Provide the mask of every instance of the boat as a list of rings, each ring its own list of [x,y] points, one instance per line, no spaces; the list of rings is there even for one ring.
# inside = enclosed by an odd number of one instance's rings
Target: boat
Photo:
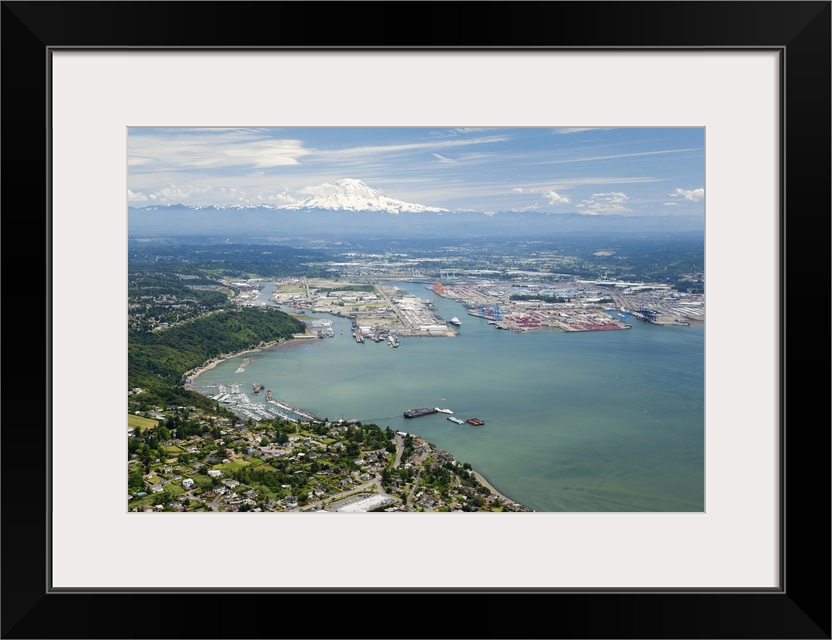
[[[448,419],[447,420],[452,422],[456,424],[465,424],[465,421],[461,420],[461,419],[450,416],[446,418]]]
[[[437,413],[437,408],[418,408],[416,409],[412,409],[404,412],[403,415],[404,418],[414,418]]]
[[[468,422],[466,423],[476,426],[480,426],[486,424],[481,419],[475,418],[471,418],[465,421]]]
[[[399,346],[399,342],[396,336],[390,335],[388,338],[388,342],[390,346],[394,348]]]
[[[458,317],[454,317],[448,322],[452,325],[457,326],[461,326],[461,322]]]
[[[452,410],[448,409],[436,408],[436,411],[440,413],[451,414],[455,413]]]

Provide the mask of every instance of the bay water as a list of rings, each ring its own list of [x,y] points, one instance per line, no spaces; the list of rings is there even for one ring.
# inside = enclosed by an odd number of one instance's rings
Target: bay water
[[[468,315],[460,303],[439,297],[420,283],[395,283],[401,289],[433,303],[440,317],[461,319],[458,337],[402,337],[398,349],[383,342],[355,343],[348,319],[306,312],[306,317],[332,320],[333,338],[294,340],[274,348],[234,357],[197,376],[195,390],[214,396],[217,384],[240,384],[253,403],[264,403],[265,397],[251,393],[253,383],[262,383],[276,398],[331,420],[353,419],[415,434],[452,454],[459,462],[468,462],[504,495],[534,510],[544,512],[695,512],[704,510],[704,326],[656,326],[630,318],[630,330],[565,333],[549,329],[520,333],[498,330],[484,319]],[[462,421],[475,416],[486,423],[480,426],[454,424],[442,413],[405,420],[403,411],[422,407],[448,408]],[[258,300],[267,302],[276,285],[267,282]],[[236,373],[244,357],[255,357],[242,372]]]

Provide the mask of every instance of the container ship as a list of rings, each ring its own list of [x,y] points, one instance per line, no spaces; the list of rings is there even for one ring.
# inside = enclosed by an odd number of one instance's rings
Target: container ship
[[[412,409],[404,412],[403,415],[404,418],[413,418],[420,417],[426,415],[434,414],[438,413],[437,408],[418,408],[416,409]]]

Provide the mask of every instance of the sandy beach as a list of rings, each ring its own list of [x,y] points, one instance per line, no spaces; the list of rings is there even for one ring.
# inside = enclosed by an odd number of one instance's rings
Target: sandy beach
[[[185,374],[186,386],[193,386],[196,378],[201,374],[215,367],[220,363],[249,353],[259,352],[286,344],[286,340],[269,342],[261,347],[250,349],[227,355],[210,360],[199,367],[190,371]]]
[[[507,501],[512,502],[518,502],[511,498],[501,493],[492,485],[478,472],[475,470],[473,470],[474,475],[480,483],[486,487],[494,494],[502,498]]]

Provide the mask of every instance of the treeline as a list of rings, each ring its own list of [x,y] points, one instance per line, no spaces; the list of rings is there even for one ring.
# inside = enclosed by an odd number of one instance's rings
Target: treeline
[[[199,318],[164,331],[146,332],[132,330],[128,331],[128,385],[130,389],[141,388],[144,393],[129,396],[133,405],[180,404],[184,402],[198,406],[212,406],[209,399],[180,387],[185,373],[216,357],[257,347],[265,343],[290,338],[292,334],[305,331],[306,325],[282,312],[270,308],[245,307],[238,310],[230,310]]]
[[[674,284],[672,288],[677,291],[685,293],[696,294],[704,294],[704,282],[695,282],[687,280],[682,280]]]
[[[128,262],[131,267],[152,265],[154,270],[164,273],[177,273],[219,277],[243,278],[256,277],[279,277],[288,273],[313,277],[327,276],[327,260],[331,259],[329,254],[319,250],[264,244],[196,244],[170,246],[155,244],[151,246],[133,246],[128,249]]]
[[[371,284],[353,284],[351,285],[346,285],[339,287],[322,287],[316,288],[316,291],[329,293],[330,292],[342,291],[359,292],[375,292],[375,287]]]

